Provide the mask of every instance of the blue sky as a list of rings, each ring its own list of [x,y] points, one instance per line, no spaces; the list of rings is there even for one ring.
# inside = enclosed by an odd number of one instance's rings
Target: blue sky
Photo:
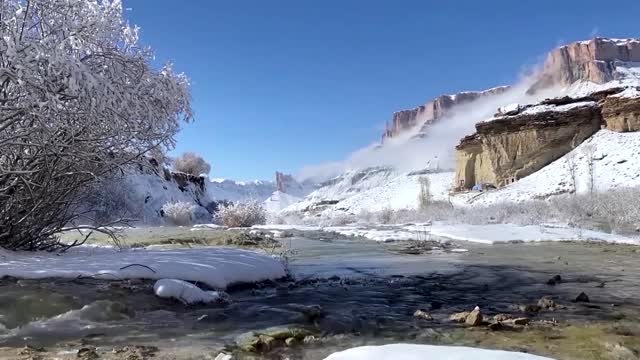
[[[377,140],[384,125],[394,111],[415,107],[440,94],[483,89],[513,82],[525,67],[540,62],[545,53],[557,45],[598,35],[612,37],[640,37],[640,0],[618,0],[613,7],[601,1],[582,0],[492,1],[465,0],[451,1],[386,0],[234,0],[222,1],[124,0],[127,19],[142,28],[142,42],[155,50],[158,61],[173,61],[177,70],[187,73],[192,80],[192,92],[196,121],[184,127],[178,137],[178,145],[174,152],[194,151],[204,156],[212,165],[211,176],[241,180],[271,179],[276,170],[295,173],[307,165],[342,159],[355,150]]]

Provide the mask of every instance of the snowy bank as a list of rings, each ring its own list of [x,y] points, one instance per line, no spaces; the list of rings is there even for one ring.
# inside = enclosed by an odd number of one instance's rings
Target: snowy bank
[[[61,254],[40,252],[12,252],[0,250],[0,276],[37,279],[46,278],[67,278],[90,277],[104,279],[131,279],[136,278],[157,280],[164,279],[176,279],[203,283],[213,288],[224,289],[230,284],[241,283],[249,283],[285,277],[285,268],[278,259],[253,251],[224,248],[173,249],[132,249],[118,250],[114,248],[81,246]]]
[[[325,360],[551,360],[553,359],[522,353],[479,349],[464,347],[436,346],[430,345],[400,344],[392,344],[381,346],[366,346],[349,349],[344,351],[335,353],[326,358]]]
[[[565,225],[555,224],[527,225],[505,224],[492,224],[482,225],[433,223],[433,225],[424,224],[404,225],[387,225],[377,226],[355,225],[324,227],[316,227],[288,225],[283,226],[287,229],[314,230],[319,231],[334,232],[345,236],[366,238],[370,240],[384,242],[392,241],[425,240],[435,240],[439,239],[465,241],[490,244],[513,242],[572,241],[599,241],[612,243],[640,245],[640,239],[602,232],[569,227]],[[270,226],[262,226],[264,230]]]

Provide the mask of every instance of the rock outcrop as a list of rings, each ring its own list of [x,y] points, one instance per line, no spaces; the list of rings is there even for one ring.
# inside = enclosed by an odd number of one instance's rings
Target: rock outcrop
[[[441,95],[429,101],[425,104],[413,109],[399,111],[394,113],[392,121],[390,125],[388,123],[382,138],[383,143],[385,139],[394,137],[402,133],[419,125],[424,126],[429,125],[441,118],[455,106],[465,104],[483,97],[502,93],[508,89],[508,86],[501,86],[482,91],[471,91],[463,92],[452,95]]]
[[[590,40],[575,42],[555,49],[548,54],[537,82],[529,89],[529,93],[533,93],[541,89],[555,85],[568,86],[580,80],[601,84],[622,78],[626,75],[616,70],[618,66],[630,62],[640,62],[640,39],[618,39],[596,38]]]
[[[545,100],[535,105],[517,106],[500,109],[492,119],[476,124],[476,133],[463,138],[456,148],[456,180],[455,187],[459,189],[469,189],[478,184],[499,187],[509,184],[538,170],[564,155],[602,128],[619,132],[640,131],[640,87],[613,87],[581,98],[562,97]]]
[[[619,132],[627,132],[640,131],[640,88],[630,88],[618,94],[607,97],[604,101],[602,108],[602,115],[606,128]]]
[[[471,188],[477,184],[490,184],[497,187],[511,183],[540,169],[565,154],[600,129],[601,117],[599,105],[594,101],[578,101],[561,105],[543,104],[527,108],[514,115],[499,116],[484,122],[476,124],[476,133],[464,138],[456,148],[456,185],[460,188]]]

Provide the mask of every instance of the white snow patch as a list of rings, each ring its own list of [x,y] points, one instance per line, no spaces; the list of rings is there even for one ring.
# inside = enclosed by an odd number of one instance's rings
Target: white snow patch
[[[288,194],[281,191],[275,191],[272,195],[263,202],[264,207],[266,211],[272,213],[276,213],[293,204],[298,202],[303,198]]]
[[[162,279],[177,279],[203,283],[213,288],[224,289],[230,284],[241,283],[248,283],[280,278],[286,276],[283,264],[277,259],[257,252],[239,249],[221,248],[175,249],[129,249],[119,250],[107,247],[95,247],[81,246],[60,254],[41,252],[12,252],[0,250],[0,277],[5,276],[36,279],[45,278],[67,278],[90,277],[106,279],[132,279],[137,278],[157,280]]]
[[[215,291],[205,291],[191,283],[182,280],[174,279],[160,279],[154,285],[154,292],[158,297],[165,298],[173,298],[185,304],[208,303],[219,301],[223,298],[219,292]]]
[[[489,350],[465,347],[424,345],[408,344],[392,344],[380,346],[368,346],[358,347],[335,353],[329,356],[324,360],[552,360],[552,359],[529,354],[494,350]]]
[[[640,90],[636,87],[630,87],[617,94],[612,95],[611,97],[632,98],[636,98],[640,97]]]

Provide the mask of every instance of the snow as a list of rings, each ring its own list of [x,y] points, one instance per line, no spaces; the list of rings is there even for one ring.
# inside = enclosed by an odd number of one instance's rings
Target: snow
[[[0,250],[0,277],[5,276],[36,279],[45,278],[68,278],[89,277],[105,279],[130,279],[137,278],[157,280],[164,279],[176,279],[203,283],[212,288],[225,289],[228,285],[238,283],[248,283],[280,278],[286,276],[283,264],[278,259],[253,251],[225,248],[169,249],[128,249],[120,250],[108,247],[79,246],[61,254],[55,253],[11,252]]]
[[[466,241],[487,244],[492,244],[512,242],[570,241],[602,241],[612,243],[616,243],[640,245],[640,239],[634,239],[623,236],[559,225],[530,225],[526,226],[511,224],[494,224],[480,225],[433,223],[435,224],[397,225],[390,225],[381,227],[359,226],[358,225],[322,228],[326,231],[331,231],[347,236],[361,237],[371,240],[385,242],[391,241],[422,240],[436,240],[440,239]]]
[[[454,176],[453,172],[428,173],[424,174],[401,173],[388,169],[370,169],[369,171],[349,172],[338,178],[333,182],[315,191],[301,201],[286,208],[282,212],[296,212],[312,207],[322,201],[331,200],[340,201],[334,206],[356,215],[362,211],[380,211],[386,209],[416,209],[418,205],[418,195],[420,191],[419,179],[424,176],[430,180],[430,190],[434,201],[447,200]],[[323,215],[332,216],[334,211],[333,207],[323,210]]]
[[[636,98],[640,97],[640,91],[638,87],[630,87],[617,94],[612,95],[612,97],[631,98]]]
[[[587,193],[589,189],[589,160],[591,156],[594,166],[594,187],[599,191],[604,191],[615,188],[640,186],[640,132],[619,133],[604,129],[599,131],[569,153],[536,172],[516,182],[498,190],[481,193],[467,201],[471,204],[490,204],[504,202],[520,202],[535,199],[543,199],[548,197],[573,191],[573,186],[569,168],[571,162],[575,163],[576,182],[576,189],[578,193]]]
[[[573,103],[561,105],[543,104],[536,105],[528,107],[522,111],[515,115],[502,115],[499,113],[504,113],[510,111],[517,110],[519,105],[517,104],[512,104],[499,109],[498,115],[482,122],[489,122],[501,119],[507,119],[523,115],[528,115],[537,114],[545,112],[563,112],[582,107],[594,107],[598,105],[592,101],[582,101]]]
[[[489,350],[465,347],[424,345],[410,344],[392,344],[380,346],[366,346],[354,348],[332,354],[324,360],[552,360],[552,359],[529,354],[494,350]]]
[[[204,207],[197,204],[205,204],[209,202],[209,198],[198,189],[195,184],[190,184],[181,190],[176,181],[167,181],[159,176],[154,174],[129,174],[124,179],[123,188],[127,190],[127,206],[135,212],[140,214],[140,222],[144,224],[155,225],[163,224],[164,220],[160,215],[160,210],[166,203],[185,202],[194,205],[193,219],[197,222],[210,220],[210,214]]]
[[[248,182],[236,181],[225,179],[212,179],[206,183],[208,197],[212,199],[219,200],[227,200],[237,202],[256,200],[263,201],[269,197],[275,190],[275,183],[268,181],[254,181]]]
[[[173,298],[185,304],[208,303],[219,301],[223,298],[220,293],[216,291],[205,291],[191,283],[182,280],[174,279],[160,279],[154,285],[154,292],[158,297],[165,298]]]
[[[298,197],[285,193],[281,191],[275,191],[269,198],[265,200],[263,204],[265,209],[267,212],[276,213],[293,204],[299,202],[302,198]]]

